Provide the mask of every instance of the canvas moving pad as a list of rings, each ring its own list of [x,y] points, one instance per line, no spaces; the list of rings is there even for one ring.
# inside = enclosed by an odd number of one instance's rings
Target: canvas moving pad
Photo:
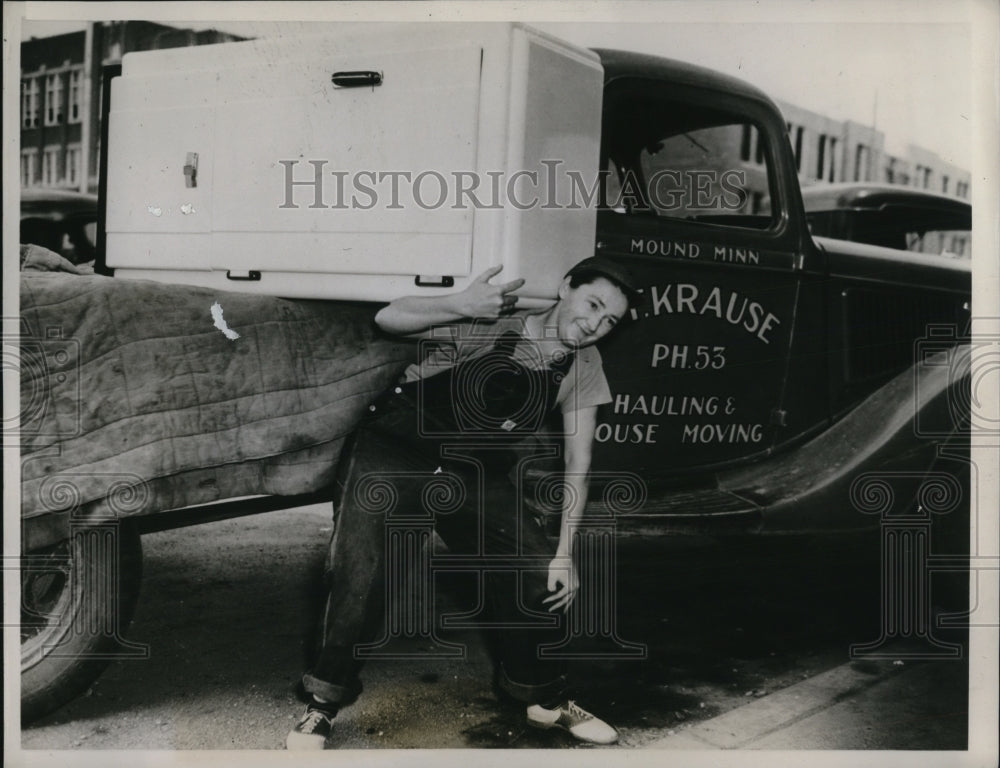
[[[66,510],[88,516],[132,516],[241,496],[260,494],[292,495],[320,490],[331,481],[342,445],[371,401],[415,358],[416,345],[382,337],[371,323],[377,305],[343,302],[291,300],[158,283],[50,272],[21,274],[21,464],[22,516],[28,517]]]

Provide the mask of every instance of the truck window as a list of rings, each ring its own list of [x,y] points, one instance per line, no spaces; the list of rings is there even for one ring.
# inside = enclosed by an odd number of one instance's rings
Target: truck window
[[[627,80],[612,83],[606,92],[603,127],[605,183],[605,210],[709,225],[766,230],[777,224],[777,215],[766,205],[774,192],[775,171],[766,131],[759,129],[750,116],[717,106],[700,94],[682,98],[679,91],[657,93],[648,82]]]
[[[688,130],[672,135],[665,135],[644,147],[639,153],[639,165],[650,205],[658,216],[684,219],[713,224],[764,229],[772,223],[770,214],[764,212],[762,204],[769,187],[768,158],[756,128],[748,124],[732,123]]]

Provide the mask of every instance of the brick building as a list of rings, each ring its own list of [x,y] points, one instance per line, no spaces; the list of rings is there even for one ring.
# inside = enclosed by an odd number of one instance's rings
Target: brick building
[[[885,150],[885,135],[877,129],[851,121],[838,121],[784,102],[778,104],[787,121],[789,133],[798,166],[800,183],[804,186],[820,182],[846,182],[865,181],[905,185],[969,200],[971,172],[946,161],[932,151],[910,144],[903,155],[893,155]]]
[[[201,30],[182,29],[144,21],[89,22],[83,31],[23,41],[21,45],[20,136],[20,178],[22,187],[39,186],[57,187],[96,192],[99,151],[102,67],[120,63],[123,54],[132,51],[210,44],[244,39],[215,29]]]

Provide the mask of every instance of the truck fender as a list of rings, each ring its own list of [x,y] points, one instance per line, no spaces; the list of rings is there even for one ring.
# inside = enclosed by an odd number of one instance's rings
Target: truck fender
[[[719,475],[719,488],[757,503],[763,512],[759,533],[778,533],[807,530],[854,530],[878,526],[878,515],[863,514],[851,492],[855,481],[871,473],[915,477],[927,476],[939,459],[939,448],[963,428],[963,403],[968,403],[969,369],[953,361],[969,361],[969,348],[964,346],[930,355],[883,385],[833,426],[800,447],[767,463],[764,471],[759,465]],[[949,486],[961,488],[966,480],[959,476]]]

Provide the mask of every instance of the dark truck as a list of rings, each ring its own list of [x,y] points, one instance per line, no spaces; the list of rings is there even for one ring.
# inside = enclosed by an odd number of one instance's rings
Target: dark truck
[[[644,288],[641,302],[601,349],[614,400],[599,416],[588,514],[608,522],[618,537],[695,533],[713,536],[806,533],[824,536],[879,527],[885,516],[947,512],[966,504],[967,465],[960,450],[945,450],[966,427],[968,346],[962,336],[970,317],[970,263],[810,237],[784,119],[761,90],[713,71],[648,55],[599,49],[604,78],[600,167],[603,171],[594,251],[628,263]],[[101,277],[22,277],[22,361],[22,412],[23,521],[22,616],[22,712],[27,721],[83,692],[108,660],[140,653],[122,638],[137,596],[141,561],[139,533],[330,499],[328,485],[347,427],[328,437],[330,401],[349,410],[334,415],[348,425],[414,354],[372,332],[370,304],[281,300],[233,293],[225,308],[228,324],[253,337],[264,375],[248,374],[221,333],[185,330],[175,318],[204,309],[217,293]],[[138,418],[183,393],[189,410],[145,423]],[[61,459],[82,451],[70,491],[58,485]],[[68,422],[46,423],[74,391],[79,398]],[[329,381],[329,368],[350,379],[350,398]],[[46,333],[47,319],[60,317],[63,333]],[[540,515],[553,510],[528,489]],[[767,213],[751,189],[766,189]],[[200,465],[180,461],[192,452],[204,457]],[[85,280],[86,291],[59,286]],[[162,382],[185,363],[184,376]],[[97,459],[85,452],[105,445]]]
[[[95,259],[98,202],[96,195],[49,188],[29,188],[21,191],[20,218],[20,242],[38,245],[60,254],[74,264],[87,263]]]
[[[915,188],[893,185],[862,182],[816,185],[803,189],[803,199],[811,232],[818,237],[829,237],[902,250],[934,254],[954,258],[968,258],[971,254],[970,236],[972,225],[971,205],[964,200]]]

